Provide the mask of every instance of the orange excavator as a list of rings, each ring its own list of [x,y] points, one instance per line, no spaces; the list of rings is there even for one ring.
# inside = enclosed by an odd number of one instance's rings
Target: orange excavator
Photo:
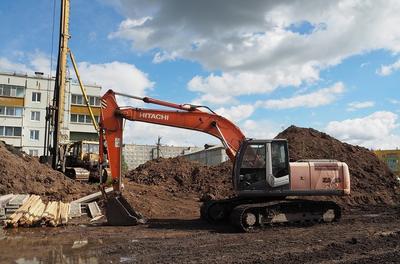
[[[233,164],[232,183],[237,196],[221,200],[211,200],[203,203],[201,207],[201,218],[214,223],[229,221],[234,226],[243,231],[249,231],[281,223],[324,222],[337,221],[341,216],[340,207],[335,203],[326,199],[320,200],[312,200],[302,199],[298,197],[317,196],[323,197],[348,195],[350,191],[350,177],[348,167],[345,163],[333,160],[303,160],[295,162],[289,162],[287,141],[282,139],[261,140],[247,138],[237,126],[227,119],[217,114],[207,107],[188,104],[177,104],[146,97],[138,97],[119,93],[110,90],[103,95],[101,102],[99,160],[101,180],[104,186],[107,179],[112,182],[114,192],[107,196],[106,209],[107,220],[110,225],[133,225],[145,222],[143,216],[134,210],[122,195],[122,179],[121,170],[123,139],[123,128],[125,120],[144,122],[199,131],[212,135],[220,140]],[[127,107],[118,107],[116,95],[128,97],[159,106],[170,108],[170,110]]]

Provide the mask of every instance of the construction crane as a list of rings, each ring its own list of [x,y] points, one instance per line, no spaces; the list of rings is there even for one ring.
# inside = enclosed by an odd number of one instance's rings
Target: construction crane
[[[106,213],[109,224],[114,225],[125,225],[136,224],[144,221],[143,217],[130,205],[122,195],[122,175],[121,170],[124,120],[129,120],[194,130],[209,134],[220,139],[233,165],[232,182],[237,195],[232,198],[221,200],[212,200],[202,205],[201,216],[211,222],[230,220],[233,225],[243,231],[249,231],[278,223],[309,222],[329,222],[337,220],[341,217],[340,207],[332,201],[313,201],[293,198],[303,196],[335,196],[348,195],[350,191],[350,178],[348,166],[343,162],[328,160],[306,160],[289,163],[287,140],[280,139],[264,140],[246,138],[242,131],[231,121],[217,114],[208,108],[187,104],[177,104],[147,97],[137,97],[114,92],[110,90],[102,96],[101,104],[99,150],[99,158],[100,170],[103,177],[102,182],[106,182],[106,177],[110,178],[115,192],[107,196]],[[167,110],[125,107],[119,107],[116,100],[116,95],[128,96],[146,103],[154,104],[172,109]]]

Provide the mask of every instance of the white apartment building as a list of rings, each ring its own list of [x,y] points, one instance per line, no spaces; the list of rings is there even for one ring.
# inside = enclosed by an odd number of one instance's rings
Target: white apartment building
[[[36,156],[42,155],[44,147],[46,107],[52,102],[54,86],[54,78],[45,77],[41,72],[31,76],[25,74],[7,73],[0,73],[0,140],[19,148],[29,154]],[[92,124],[87,107],[85,105],[79,85],[69,80],[66,85],[65,98],[65,102],[64,121],[61,127],[62,141],[89,140],[97,140],[97,134]],[[93,107],[94,114],[98,119],[100,112],[100,105],[101,87],[93,85],[85,85],[86,91],[88,95],[90,103]]]

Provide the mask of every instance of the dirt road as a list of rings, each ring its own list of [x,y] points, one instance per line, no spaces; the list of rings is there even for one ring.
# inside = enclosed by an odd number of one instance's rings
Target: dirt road
[[[10,230],[3,230],[0,236],[0,249],[1,263],[400,263],[400,215],[398,209],[388,208],[375,208],[366,210],[359,209],[345,212],[342,220],[338,223],[317,225],[306,227],[275,227],[256,233],[236,233],[230,227],[224,226],[213,227],[197,219],[152,219],[147,226],[125,227],[91,226],[70,226],[63,228],[41,228]]]

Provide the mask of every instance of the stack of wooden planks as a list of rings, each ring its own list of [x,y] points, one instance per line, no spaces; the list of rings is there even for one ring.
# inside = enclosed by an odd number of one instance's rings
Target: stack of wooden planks
[[[20,226],[27,227],[45,225],[54,227],[67,224],[68,220],[69,207],[69,203],[64,203],[60,201],[56,201],[48,202],[47,205],[41,200],[40,196],[36,195],[31,195],[22,206],[5,221],[6,227],[16,227]]]

